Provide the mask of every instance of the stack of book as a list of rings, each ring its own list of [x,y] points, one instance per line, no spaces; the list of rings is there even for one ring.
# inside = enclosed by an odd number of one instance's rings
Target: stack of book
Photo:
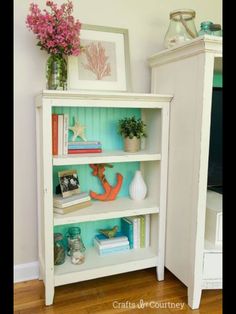
[[[94,239],[94,246],[99,254],[100,255],[105,255],[123,252],[128,251],[130,248],[128,237],[123,234],[124,233],[118,232],[117,233],[114,238],[107,238],[105,235],[101,234],[96,235]]]
[[[100,142],[98,141],[76,141],[72,142],[68,142],[68,154],[73,154],[90,153],[101,153],[102,151],[102,147]]]
[[[55,155],[66,155],[68,152],[68,134],[69,118],[68,114],[52,114],[52,154]]]
[[[130,245],[130,248],[133,249],[149,247],[150,243],[150,216],[149,214],[147,215],[142,215],[138,216],[126,217],[121,218],[121,227],[122,233],[126,235],[128,237]]]
[[[84,192],[76,194],[66,197],[62,197],[62,195],[58,194],[59,195],[54,195],[53,200],[53,210],[55,213],[62,214],[66,214],[77,210],[83,208],[87,207],[91,205],[91,198],[88,193]]]

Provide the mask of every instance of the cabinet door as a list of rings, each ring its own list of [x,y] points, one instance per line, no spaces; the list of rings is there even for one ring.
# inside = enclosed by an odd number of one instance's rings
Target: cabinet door
[[[218,279],[222,278],[222,253],[204,253],[203,270],[203,279]]]

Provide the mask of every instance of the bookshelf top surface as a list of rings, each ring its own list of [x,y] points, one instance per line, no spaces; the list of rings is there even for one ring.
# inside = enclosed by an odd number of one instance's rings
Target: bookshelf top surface
[[[153,67],[154,66],[159,65],[163,63],[167,63],[194,55],[200,53],[204,52],[211,53],[216,57],[222,57],[222,37],[218,36],[208,35],[202,35],[204,36],[199,36],[191,40],[185,41],[178,44],[170,48],[162,50],[152,55],[148,58],[149,66]]]
[[[70,90],[62,91],[48,90],[42,90],[36,97],[36,99],[62,99],[62,100],[66,99],[71,100],[69,99],[82,100],[107,100],[112,101],[110,100],[119,101],[137,101],[137,100],[149,102],[168,102],[174,97],[171,95],[158,94],[148,93],[137,93],[115,92],[88,91]]]

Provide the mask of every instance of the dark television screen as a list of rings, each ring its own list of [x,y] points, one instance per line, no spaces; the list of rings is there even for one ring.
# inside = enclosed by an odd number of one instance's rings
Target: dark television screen
[[[213,88],[212,103],[211,118],[210,141],[209,155],[208,174],[208,188],[217,192],[222,193],[223,183],[223,166],[222,153],[223,141],[222,143],[223,135],[223,109],[222,92],[222,88],[217,88]]]

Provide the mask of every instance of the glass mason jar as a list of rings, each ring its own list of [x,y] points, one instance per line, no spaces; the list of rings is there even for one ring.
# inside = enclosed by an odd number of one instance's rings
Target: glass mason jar
[[[68,229],[67,237],[68,241],[68,249],[67,253],[71,258],[71,262],[74,264],[82,264],[85,260],[85,250],[86,250],[81,237],[81,229],[78,227],[72,227]]]
[[[52,90],[66,90],[67,88],[67,63],[65,57],[61,54],[56,54],[54,55],[50,55],[47,61],[47,89]]]
[[[211,35],[218,36],[222,36],[221,24],[214,24],[213,22],[209,21],[205,21],[200,24],[200,31],[198,32],[199,36],[206,34]]]
[[[211,26],[212,32],[212,34],[215,36],[222,36],[222,32],[221,25],[219,24],[214,24]]]
[[[212,35],[213,35],[212,29],[213,23],[214,22],[209,21],[205,21],[201,23],[200,26],[200,31],[198,33],[199,36],[201,36],[205,34]]]
[[[181,10],[177,10],[170,12],[170,21],[169,26],[164,39],[164,47],[166,48],[170,48],[182,42],[190,40],[197,37],[198,35],[195,25],[194,19],[195,17],[195,11],[190,9],[185,9]]]
[[[54,233],[54,265],[60,265],[64,263],[65,261],[65,249],[63,241],[63,235],[60,233]]]

